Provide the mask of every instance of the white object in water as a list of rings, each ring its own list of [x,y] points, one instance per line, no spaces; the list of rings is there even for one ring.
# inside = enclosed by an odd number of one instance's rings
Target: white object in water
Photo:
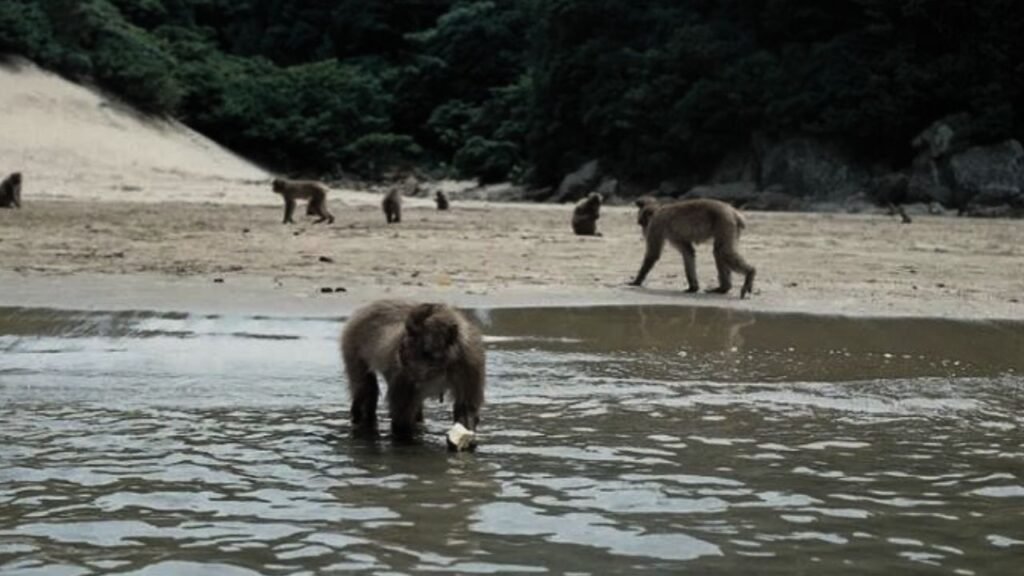
[[[448,430],[447,437],[449,442],[458,451],[464,450],[472,444],[476,436],[475,432],[469,430],[460,423],[456,423]]]

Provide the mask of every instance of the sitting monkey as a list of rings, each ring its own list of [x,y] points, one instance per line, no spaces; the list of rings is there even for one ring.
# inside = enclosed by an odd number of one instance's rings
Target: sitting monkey
[[[22,176],[20,172],[15,172],[11,174],[0,183],[0,208],[21,208],[21,198]]]
[[[598,236],[602,235],[596,230],[596,223],[600,216],[600,210],[602,202],[602,196],[596,192],[592,192],[577,204],[574,209],[572,219],[572,226],[573,230],[576,235],[591,235]]]

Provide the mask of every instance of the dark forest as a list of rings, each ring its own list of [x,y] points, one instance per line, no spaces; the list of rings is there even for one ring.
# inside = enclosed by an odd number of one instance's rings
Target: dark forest
[[[8,0],[0,4],[0,52],[23,55],[74,80],[94,83],[146,112],[174,117],[240,153],[280,171],[375,178],[397,169],[416,167],[436,174],[546,186],[593,158],[618,178],[648,185],[679,177],[700,183],[729,154],[767,140],[799,136],[831,142],[861,160],[894,169],[908,166],[914,157],[913,137],[941,118],[957,118],[956,140],[961,149],[1024,136],[1024,3],[1013,0],[517,0],[500,1],[383,0]]]

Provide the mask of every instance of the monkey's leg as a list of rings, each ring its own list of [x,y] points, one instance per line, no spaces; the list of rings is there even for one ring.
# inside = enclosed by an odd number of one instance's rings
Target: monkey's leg
[[[633,286],[641,286],[649,273],[660,257],[663,246],[663,240],[660,240],[648,238],[647,247],[645,254],[644,259],[635,279],[629,284]]]
[[[728,251],[725,255],[727,262],[732,270],[744,274],[744,282],[740,292],[741,300],[752,292],[753,283],[756,273],[756,269],[745,261],[736,251]]]
[[[479,421],[478,408],[468,401],[462,400],[457,400],[454,405],[453,410],[453,421],[461,424],[470,430],[475,430]]]
[[[313,197],[307,205],[307,214],[311,214],[319,216],[319,218],[313,222],[316,224],[321,223],[328,219],[328,217],[325,213],[324,202],[324,198],[318,197]]]
[[[692,293],[699,291],[699,284],[696,271],[695,258],[695,249],[693,243],[686,242],[681,244],[681,250],[688,287],[687,292]]]
[[[399,375],[394,382],[388,382],[388,401],[391,424],[392,437],[397,440],[404,441],[411,439],[415,434],[417,412],[421,409],[421,400],[418,396],[414,383]]]
[[[713,249],[713,253],[718,274],[719,282],[719,286],[706,290],[710,293],[725,294],[731,290],[731,270],[728,261],[726,250],[720,243],[716,242]]]
[[[395,208],[394,215],[394,223],[400,223],[401,221],[401,208],[402,207],[398,206]]]
[[[285,197],[285,208],[283,224],[294,223],[292,218],[296,203],[295,199],[291,197]]]
[[[359,430],[372,431],[376,429],[376,413],[379,396],[379,387],[377,377],[373,372],[367,371],[360,374],[349,371],[349,388],[352,401],[350,413],[352,425]]]
[[[645,255],[645,257],[635,279],[629,284],[633,286],[641,286],[649,273],[657,261],[657,258],[653,258]]]
[[[468,429],[475,431],[480,420],[479,415],[480,409],[483,402],[483,369],[481,360],[481,365],[469,364],[460,369],[452,382],[451,390],[453,398],[453,422],[459,423]]]
[[[741,289],[740,295],[741,299],[752,293],[753,285],[756,274],[756,268],[750,267],[749,271],[745,273],[745,277],[743,285]]]

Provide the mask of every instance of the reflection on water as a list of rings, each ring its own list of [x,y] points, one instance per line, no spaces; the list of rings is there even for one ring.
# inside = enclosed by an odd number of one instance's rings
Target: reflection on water
[[[448,455],[444,450],[445,406],[428,404],[428,432],[421,446],[355,441],[348,436],[336,340],[340,322],[308,319],[81,313],[0,308],[0,574],[287,574],[300,572],[609,573],[876,573],[1012,574],[1024,553],[1024,330],[1020,324],[845,320],[687,308],[609,308],[603,309],[478,311],[489,341],[489,393],[477,454]]]

